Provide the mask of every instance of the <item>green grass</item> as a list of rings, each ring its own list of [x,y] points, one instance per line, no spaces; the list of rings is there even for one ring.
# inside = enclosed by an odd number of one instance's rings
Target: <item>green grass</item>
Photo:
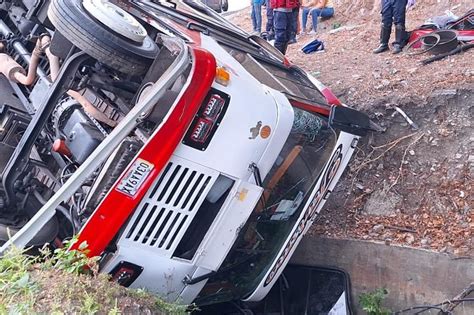
[[[380,288],[368,293],[364,293],[359,296],[359,303],[363,310],[369,315],[388,315],[392,313],[390,310],[383,307],[382,304],[389,292],[384,288]]]
[[[90,259],[86,255],[86,244],[80,244],[81,251],[66,251],[72,243],[66,243],[64,248],[58,249],[52,252],[44,247],[40,256],[33,257],[20,250],[14,248],[8,251],[0,260],[0,315],[7,314],[106,314],[112,315],[138,313],[179,315],[186,314],[187,306],[169,304],[156,296],[144,290],[136,290],[124,288],[111,281],[107,275],[97,273],[97,258]]]

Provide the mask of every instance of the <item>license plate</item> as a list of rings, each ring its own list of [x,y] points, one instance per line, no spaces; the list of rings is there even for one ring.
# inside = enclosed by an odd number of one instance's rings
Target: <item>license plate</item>
[[[141,159],[137,159],[127,173],[123,178],[119,184],[116,189],[117,190],[125,194],[133,197],[141,186],[150,173],[154,166],[154,165],[146,161]]]

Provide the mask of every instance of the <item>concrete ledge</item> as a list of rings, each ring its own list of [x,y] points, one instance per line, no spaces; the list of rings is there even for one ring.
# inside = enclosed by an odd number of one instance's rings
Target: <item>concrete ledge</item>
[[[397,246],[389,246],[384,244],[354,240],[339,240],[315,237],[304,237],[292,259],[293,263],[308,265],[324,265],[338,267],[347,271],[351,277],[354,307],[358,305],[358,296],[362,293],[383,287],[387,288],[390,292],[385,304],[394,311],[421,304],[436,304],[456,296],[474,280],[474,260],[470,258],[451,258],[450,256],[429,251]],[[456,314],[474,314],[474,303],[464,303],[464,307],[460,305],[456,310]]]

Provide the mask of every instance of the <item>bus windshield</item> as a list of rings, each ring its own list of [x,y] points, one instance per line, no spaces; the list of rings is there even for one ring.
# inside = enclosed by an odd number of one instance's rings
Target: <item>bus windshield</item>
[[[294,107],[294,120],[291,132],[284,146],[270,171],[263,182],[264,192],[245,226],[241,229],[238,239],[224,261],[221,267],[208,281],[195,302],[198,306],[245,298],[255,290],[271,266],[288,237],[305,207],[310,196],[324,167],[328,160],[337,140],[337,133],[329,127],[326,119],[318,115]]]

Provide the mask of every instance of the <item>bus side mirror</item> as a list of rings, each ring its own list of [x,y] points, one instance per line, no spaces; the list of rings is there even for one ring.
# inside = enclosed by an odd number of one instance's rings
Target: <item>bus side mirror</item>
[[[358,136],[365,136],[368,131],[380,131],[379,127],[374,124],[366,114],[363,113],[351,108],[343,106],[334,106],[331,111],[329,119],[330,126],[336,129]]]

